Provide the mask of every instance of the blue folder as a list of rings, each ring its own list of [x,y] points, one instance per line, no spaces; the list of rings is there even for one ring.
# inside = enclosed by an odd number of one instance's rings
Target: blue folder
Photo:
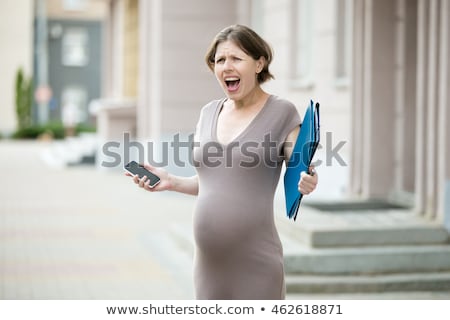
[[[298,190],[298,183],[300,179],[300,173],[303,171],[308,172],[309,167],[320,141],[320,128],[319,103],[315,103],[311,100],[309,105],[305,113],[302,124],[300,126],[300,131],[291,156],[289,161],[286,166],[286,171],[284,177],[284,185],[286,206],[287,218],[296,220],[299,207],[303,196]]]

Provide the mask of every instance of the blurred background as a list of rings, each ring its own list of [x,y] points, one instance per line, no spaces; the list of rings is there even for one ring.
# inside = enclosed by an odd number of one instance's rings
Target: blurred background
[[[271,69],[276,79],[264,85],[267,91],[294,102],[302,116],[310,99],[321,103],[321,148],[316,156],[320,182],[316,192],[304,200],[296,223],[285,218],[283,189],[278,189],[275,202],[276,220],[285,250],[288,298],[450,298],[450,130],[446,123],[450,116],[450,4],[448,0],[135,0],[18,0],[0,2],[0,177],[0,299],[192,299],[192,259],[194,251],[190,220],[196,198],[172,193],[150,194],[138,190],[121,169],[127,159],[164,161],[165,148],[176,138],[186,142],[193,132],[202,106],[224,95],[203,59],[210,41],[222,28],[235,23],[249,25],[271,44],[276,54]],[[188,162],[188,148],[177,151],[169,148],[166,166],[173,173],[188,176],[195,172]],[[184,159],[185,167],[174,161],[174,154]]]

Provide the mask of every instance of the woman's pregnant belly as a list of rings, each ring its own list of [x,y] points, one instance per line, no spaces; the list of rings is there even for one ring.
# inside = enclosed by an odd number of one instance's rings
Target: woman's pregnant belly
[[[271,221],[273,221],[272,210],[272,202],[265,199],[261,201],[255,201],[244,196],[243,197],[231,198],[223,194],[207,195],[204,196],[200,194],[198,198],[194,216],[194,234],[197,248],[205,253],[218,254],[228,250],[232,251],[255,239],[260,239],[271,235]]]

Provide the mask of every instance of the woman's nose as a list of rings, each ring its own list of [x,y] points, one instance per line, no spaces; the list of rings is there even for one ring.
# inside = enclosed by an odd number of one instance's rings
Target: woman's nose
[[[224,62],[224,66],[223,66],[225,70],[232,70],[233,68],[232,64],[230,59],[226,59]]]

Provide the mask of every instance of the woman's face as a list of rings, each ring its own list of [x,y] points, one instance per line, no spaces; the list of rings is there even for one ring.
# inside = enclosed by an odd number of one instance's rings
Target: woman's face
[[[215,58],[214,71],[216,77],[228,98],[235,100],[240,100],[245,98],[255,87],[259,87],[259,83],[257,81],[257,73],[261,72],[263,66],[263,58],[255,60],[241,49],[231,40],[224,41],[217,46]]]

